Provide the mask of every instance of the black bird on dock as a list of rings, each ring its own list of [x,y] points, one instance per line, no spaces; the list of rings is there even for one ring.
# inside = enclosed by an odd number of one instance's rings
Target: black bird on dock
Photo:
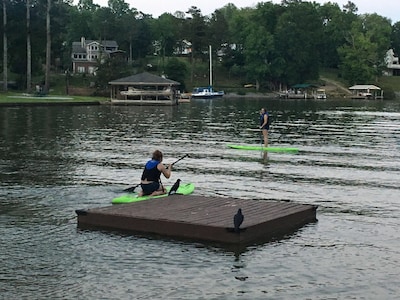
[[[234,224],[234,231],[238,233],[239,231],[240,233],[240,226],[243,222],[244,218],[244,214],[243,216],[242,211],[240,207],[237,212],[234,216],[233,220]]]
[[[182,180],[178,179],[177,180],[171,188],[168,194],[169,195],[175,194],[179,187],[181,181]]]

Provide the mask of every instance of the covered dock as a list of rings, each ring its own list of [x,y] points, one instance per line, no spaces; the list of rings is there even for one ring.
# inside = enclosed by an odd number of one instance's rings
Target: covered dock
[[[304,83],[300,83],[302,84],[297,84],[293,85],[290,89],[282,92],[279,92],[279,96],[280,98],[291,99],[314,99],[315,97],[315,90],[317,86],[313,84]]]
[[[349,87],[349,89],[352,93],[351,98],[354,99],[383,99],[383,92],[381,88],[374,85],[353,85],[355,86]]]
[[[111,104],[134,105],[178,105],[177,88],[181,83],[169,79],[145,72],[142,73],[122,78],[109,82],[111,86]]]

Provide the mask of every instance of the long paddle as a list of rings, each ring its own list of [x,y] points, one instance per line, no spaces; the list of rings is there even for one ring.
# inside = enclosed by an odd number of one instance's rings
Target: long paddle
[[[124,192],[133,193],[135,190],[140,184],[140,183],[132,187],[127,188],[123,190]],[[186,154],[171,164],[172,165],[176,164],[178,162],[187,157],[189,157],[189,154]],[[167,167],[168,169],[168,166]]]

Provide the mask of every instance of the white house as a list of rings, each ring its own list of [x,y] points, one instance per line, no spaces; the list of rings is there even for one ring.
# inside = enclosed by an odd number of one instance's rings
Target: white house
[[[384,71],[384,75],[389,76],[400,76],[400,68],[399,59],[394,53],[393,49],[389,49],[386,54],[385,60],[386,66],[386,70]]]

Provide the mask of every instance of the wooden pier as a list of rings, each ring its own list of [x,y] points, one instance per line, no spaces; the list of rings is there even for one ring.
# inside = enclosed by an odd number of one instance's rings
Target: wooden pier
[[[317,221],[316,216],[317,206],[287,202],[282,202],[258,200],[250,200],[214,197],[173,195],[168,197],[148,200],[134,203],[114,205],[105,207],[85,210],[76,210],[79,229],[103,229],[124,231],[143,234],[158,235],[180,239],[227,244],[234,244],[247,245],[281,237],[294,231],[308,223]],[[233,217],[241,207],[244,217],[239,233],[234,231]]]

